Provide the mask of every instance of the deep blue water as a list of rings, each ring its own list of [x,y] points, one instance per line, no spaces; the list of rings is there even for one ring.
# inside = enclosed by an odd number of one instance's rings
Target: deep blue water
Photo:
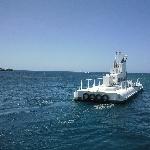
[[[79,149],[84,150],[98,150],[96,149],[105,150],[119,150],[123,149],[128,150],[135,150],[150,149],[150,74],[129,74],[128,78],[134,80],[139,77],[144,86],[144,91],[135,98],[126,104],[116,105],[111,104],[107,105],[99,105],[87,103],[75,102],[73,100],[73,92],[80,84],[81,79],[102,77],[102,73],[93,73],[87,74],[83,73],[63,72],[40,72],[17,71],[13,72],[0,72],[0,149],[17,150],[31,149],[70,150],[75,150]]]

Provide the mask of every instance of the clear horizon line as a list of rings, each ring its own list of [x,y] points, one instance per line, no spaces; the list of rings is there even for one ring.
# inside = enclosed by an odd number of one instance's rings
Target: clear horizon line
[[[25,70],[16,69],[13,71],[25,71],[38,72],[71,72],[84,73],[109,73],[109,71],[80,71],[66,70],[31,70],[23,69]],[[150,73],[150,72],[127,72],[130,73],[140,73],[143,74],[141,73],[148,74]]]

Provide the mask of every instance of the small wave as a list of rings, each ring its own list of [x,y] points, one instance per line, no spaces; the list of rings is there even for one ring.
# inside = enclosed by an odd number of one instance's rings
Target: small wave
[[[30,113],[30,109],[26,108],[15,108],[13,109],[4,111],[3,109],[3,112],[0,112],[0,116],[12,114],[18,114],[23,112],[24,113]]]
[[[94,108],[96,109],[100,109],[100,110],[104,109],[108,109],[114,107],[114,104],[102,104],[98,105],[95,105]]]
[[[70,124],[74,123],[75,120],[68,120],[64,121],[59,121],[60,124]]]

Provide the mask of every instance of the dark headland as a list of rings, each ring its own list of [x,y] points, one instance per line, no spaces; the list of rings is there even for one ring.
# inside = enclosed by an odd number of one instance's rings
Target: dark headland
[[[0,68],[0,71],[13,71],[13,69],[7,68],[9,69]]]

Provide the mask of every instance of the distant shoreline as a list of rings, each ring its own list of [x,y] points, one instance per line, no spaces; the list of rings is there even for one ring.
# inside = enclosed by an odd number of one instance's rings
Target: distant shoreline
[[[15,71],[13,69],[7,68],[9,69],[0,68],[0,71]]]
[[[0,72],[10,71],[21,72],[64,72],[79,73],[87,74],[96,73],[107,73],[109,72],[97,71],[86,72],[76,71],[68,71],[66,70],[67,71],[62,70],[64,71],[60,70],[61,71],[57,70],[58,71],[54,70],[44,70],[46,71],[42,70],[16,70],[9,68],[8,69],[0,68]],[[131,74],[150,74],[150,73],[146,72],[128,72]]]

